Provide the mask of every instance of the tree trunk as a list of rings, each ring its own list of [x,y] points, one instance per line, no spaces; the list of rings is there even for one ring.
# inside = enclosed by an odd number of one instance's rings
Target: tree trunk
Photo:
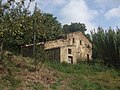
[[[0,44],[0,63],[2,61],[3,51],[3,41],[1,41]]]
[[[35,57],[35,52],[36,52],[35,48],[36,44],[36,34],[34,32],[33,44],[33,57]]]

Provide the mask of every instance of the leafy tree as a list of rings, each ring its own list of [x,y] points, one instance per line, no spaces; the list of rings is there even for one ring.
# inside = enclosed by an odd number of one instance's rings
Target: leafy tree
[[[44,37],[45,35],[45,41],[51,40],[55,39],[62,34],[62,30],[61,25],[57,20],[57,18],[53,16],[53,15],[48,13],[44,13],[43,15],[44,19],[43,21],[45,34]]]
[[[19,46],[23,44],[24,42],[24,29],[21,29],[21,27],[26,27],[24,26],[26,25],[22,26],[24,25],[22,24],[25,20],[25,18],[23,17],[28,16],[28,8],[25,8],[24,5],[24,0],[22,0],[19,2],[15,2],[15,0],[8,0],[7,2],[3,3],[2,4],[2,0],[0,2],[0,34],[1,48],[1,52],[3,47],[3,46],[8,49],[8,48],[11,49],[12,47],[16,48],[14,47]],[[31,0],[29,1],[32,2]]]
[[[66,34],[69,33],[77,31],[81,31],[81,32],[85,33],[86,29],[87,31],[85,24],[81,23],[71,23],[71,25],[66,24],[63,26],[63,30]]]
[[[96,33],[95,31],[92,32],[93,48],[93,58],[100,58],[104,60],[105,64],[117,66],[115,67],[119,67],[120,63],[120,29],[118,28],[115,30],[111,28],[110,28],[107,30],[105,30],[100,27],[99,27]]]

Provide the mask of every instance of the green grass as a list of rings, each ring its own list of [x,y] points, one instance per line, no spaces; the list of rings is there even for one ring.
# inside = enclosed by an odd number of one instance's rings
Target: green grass
[[[30,86],[32,90],[44,90],[43,84],[42,86],[40,83],[30,83],[29,88]]]
[[[11,56],[11,59],[8,58],[10,57],[5,57],[5,59],[4,61],[7,69],[8,67],[11,72],[11,75],[7,74],[9,73],[0,74],[0,90],[5,90],[3,89],[12,90],[17,90],[19,88],[26,90],[120,90],[120,71],[117,70],[113,68],[110,68],[100,63],[93,63],[81,62],[77,64],[58,63],[49,62],[45,62],[43,66],[40,69],[40,73],[37,75],[35,71],[32,72],[30,69],[32,69],[34,66],[33,61],[34,63],[34,60],[29,58],[25,58],[20,56]],[[20,64],[22,66],[20,67],[16,67],[16,64]],[[32,80],[32,79],[34,80],[26,83],[28,84],[24,84],[26,80],[27,81]],[[37,80],[38,78],[39,82],[36,83],[35,80]],[[27,78],[22,78],[26,76],[27,74]],[[38,76],[42,76],[39,78],[38,77]],[[31,76],[31,77],[28,76],[32,75]],[[49,76],[51,78],[48,78]],[[35,79],[36,77],[37,79]],[[42,77],[44,78],[41,78]],[[47,80],[48,79],[48,82]],[[52,81],[49,81],[50,80]]]
[[[68,87],[72,90],[120,90],[120,72],[112,68],[108,68],[107,66],[97,63],[92,64],[91,62],[91,64],[85,63],[85,62],[74,65],[73,64],[61,63],[63,64],[56,63],[52,63],[48,62],[47,64],[48,66],[53,68],[54,69],[62,73],[64,77],[63,76],[63,80],[64,80],[66,84],[66,88]],[[59,85],[62,86],[62,85],[63,84]]]

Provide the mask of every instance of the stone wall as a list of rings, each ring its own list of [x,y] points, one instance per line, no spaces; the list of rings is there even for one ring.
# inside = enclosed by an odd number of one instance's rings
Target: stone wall
[[[21,51],[20,51],[23,56],[28,57],[26,56],[31,57],[33,57],[33,44],[29,44],[31,45],[26,45],[21,47]],[[35,49],[36,49],[37,52],[39,49],[44,50],[44,44],[37,44]]]
[[[69,42],[70,45],[71,43],[76,46],[76,55],[78,59],[88,59],[87,55],[88,56],[89,54],[89,58],[91,61],[92,57],[92,45],[90,41],[86,38],[84,34],[81,33],[83,32],[76,32],[68,34],[67,38]],[[73,44],[73,40],[74,38],[74,42]]]
[[[69,46],[67,46],[61,47],[60,52],[60,54],[61,62],[65,62],[72,63],[76,63],[76,55],[75,50],[76,52],[76,47],[73,45]],[[70,61],[69,61],[69,57],[70,57],[74,60]],[[70,54],[68,50],[71,50],[71,52]]]
[[[92,47],[92,44],[91,43],[82,32],[73,32],[75,33],[71,33],[67,35],[67,39],[68,39],[70,46],[72,44],[73,46],[73,44],[77,46],[80,46],[80,41],[83,41],[81,42],[83,46],[88,45],[91,47]],[[74,44],[73,41],[73,37],[74,39]]]
[[[78,61],[76,60],[89,60],[87,59],[91,60],[92,58],[92,45],[91,43],[86,37],[83,33],[78,31],[79,32],[74,32],[67,35],[67,39],[60,39],[52,41],[49,41],[45,43],[44,47],[46,50],[49,49],[58,47],[62,48],[60,50],[60,58],[61,62],[65,62],[64,61],[68,62],[68,58],[70,55],[69,56],[68,51],[69,47],[72,51],[71,58],[72,56],[73,60],[74,63]]]
[[[60,47],[68,45],[68,41],[65,39],[59,39],[57,40],[49,41],[45,42],[44,47],[45,49],[49,49],[53,48]]]
[[[69,63],[70,60],[72,60],[71,63],[75,63],[80,60],[91,60],[92,58],[92,45],[91,43],[86,37],[83,33],[78,31],[79,32],[74,32],[67,35],[67,38],[61,39],[50,41],[45,42],[44,45],[42,42],[42,48],[46,51],[47,51],[49,59],[52,60],[56,60],[60,62],[64,62],[64,61]],[[29,48],[29,45],[26,49],[26,47],[22,47],[24,54],[25,55],[32,55],[33,50],[32,47],[33,47],[32,44]],[[68,53],[68,49],[71,49],[71,54]],[[40,45],[41,47],[41,44]]]
[[[54,48],[45,50],[47,54],[47,59],[51,61],[58,62],[60,62],[60,48],[58,47],[59,48]]]

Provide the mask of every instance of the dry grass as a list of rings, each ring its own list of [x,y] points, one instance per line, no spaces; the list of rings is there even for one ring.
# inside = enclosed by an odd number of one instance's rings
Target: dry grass
[[[0,72],[0,90],[120,90],[120,72],[115,70],[116,69],[106,67],[106,66],[97,63],[95,64],[91,64],[83,63],[75,65],[67,64],[66,63],[60,64],[56,63],[46,62],[41,66],[43,67],[37,67],[39,68],[37,71],[31,70],[35,67],[33,63],[35,61],[32,59],[27,57],[17,56],[10,54],[6,54],[5,57],[6,57],[4,62],[7,66],[6,68],[4,67],[1,69],[0,70],[1,74]],[[9,75],[7,69],[9,68],[11,71],[11,76]],[[8,65],[11,64],[13,65]],[[4,71],[1,71],[2,70]]]

